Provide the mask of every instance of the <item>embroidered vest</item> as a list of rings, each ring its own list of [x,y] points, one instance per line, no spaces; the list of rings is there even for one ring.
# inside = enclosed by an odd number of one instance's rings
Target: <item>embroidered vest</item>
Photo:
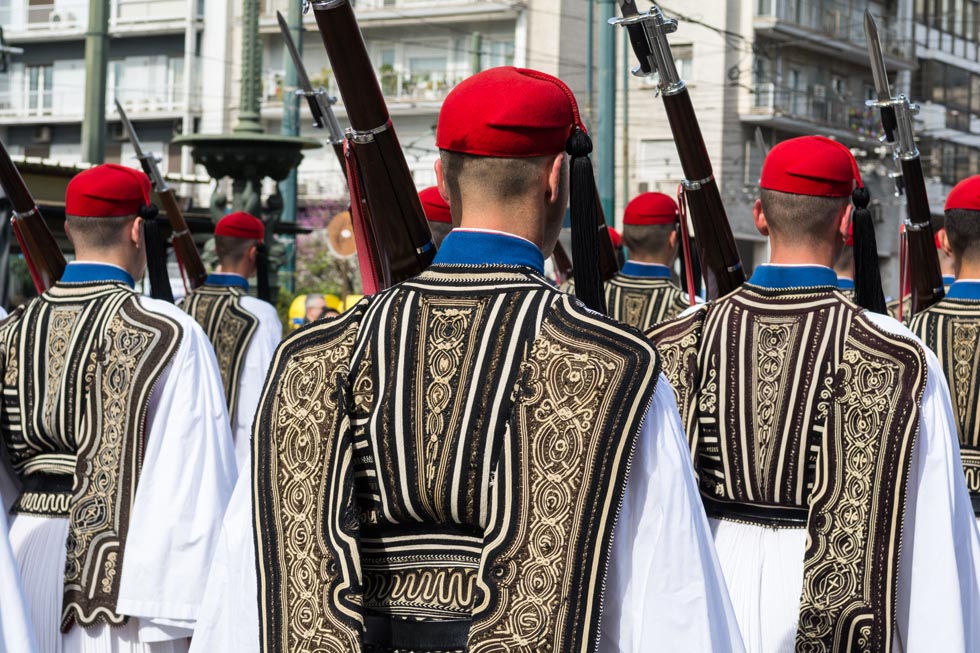
[[[980,515],[980,301],[947,298],[913,317],[910,329],[936,354],[943,369],[949,386],[960,445],[960,452],[967,483],[976,512]]]
[[[242,307],[241,298],[247,294],[242,288],[227,286],[203,285],[190,293],[181,306],[203,329],[214,348],[218,362],[232,428],[236,426],[238,390],[249,344],[259,325],[259,321],[256,316]]]
[[[808,532],[796,651],[890,650],[893,639],[902,522],[910,464],[926,380],[925,353],[912,341],[880,330],[834,288],[771,291],[749,285],[683,318],[662,325],[649,332],[661,353],[664,369],[675,389],[706,507],[711,516],[774,525],[798,525]]]
[[[591,651],[596,644],[608,551],[635,440],[660,373],[656,353],[641,337],[581,307],[537,276],[500,268],[432,268],[417,278],[362,303],[336,320],[307,325],[280,348],[260,407],[254,448],[262,645],[264,651],[332,651],[457,650],[484,652],[511,650]]]
[[[620,273],[604,283],[607,312],[612,319],[642,330],[678,316],[690,306],[687,295],[669,279],[657,278],[631,277]],[[570,280],[561,286],[562,291],[574,295],[574,280]]]
[[[145,447],[147,411],[153,387],[179,347],[182,335],[180,325],[167,317],[144,309],[132,289],[120,283],[90,283],[57,285],[16,312],[0,326],[0,359],[3,380],[0,429],[15,472],[20,476],[25,490],[14,506],[14,512],[69,517],[62,628],[66,632],[76,622],[86,627],[102,622],[117,626],[128,620],[115,612],[127,532]]]

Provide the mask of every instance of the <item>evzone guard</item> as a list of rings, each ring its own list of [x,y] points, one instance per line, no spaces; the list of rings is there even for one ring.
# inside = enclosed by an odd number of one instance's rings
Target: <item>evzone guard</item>
[[[19,308],[0,326],[0,429],[6,466],[0,466],[0,488],[16,488],[17,492],[3,497],[13,514],[9,533],[39,651],[63,653],[112,650],[121,652],[184,651],[195,626],[205,578],[214,553],[220,521],[234,485],[236,469],[220,377],[206,335],[192,319],[171,304],[137,295],[132,286],[146,268],[142,221],[153,216],[149,178],[142,172],[118,165],[100,165],[77,175],[66,188],[66,230],[77,255],[51,289]]]
[[[454,229],[446,238],[432,266],[420,275],[363,301],[337,319],[308,325],[283,343],[274,361],[256,423],[253,490],[259,579],[256,592],[238,592],[240,577],[255,577],[255,558],[230,552],[240,565],[226,573],[230,586],[209,630],[242,636],[195,640],[201,651],[296,651],[326,640],[337,650],[495,651],[518,646],[534,651],[643,650],[653,636],[671,650],[740,650],[740,642],[710,540],[669,385],[659,374],[659,357],[637,332],[590,311],[543,280],[543,262],[557,239],[568,197],[592,170],[573,161],[589,151],[573,95],[559,79],[531,69],[495,68],[466,79],[449,94],[441,111],[437,131],[439,190],[453,208]],[[572,151],[572,183],[565,149]]]
[[[250,434],[266,373],[282,334],[282,325],[275,307],[267,302],[249,295],[249,278],[256,275],[265,237],[265,227],[261,220],[245,212],[237,212],[221,217],[215,228],[215,247],[219,264],[217,271],[208,275],[203,285],[191,291],[180,306],[203,328],[214,348],[222,380],[234,441],[239,472],[243,473],[250,465]]]
[[[980,348],[980,238],[980,176],[973,176],[959,183],[948,196],[945,205],[945,228],[937,233],[937,239],[943,250],[940,261],[950,257],[955,278],[943,299],[912,318],[910,328],[937,356],[948,384],[952,401],[952,414],[959,443],[959,451],[974,512],[980,515],[980,403],[980,384],[978,380]]]
[[[773,148],[762,167],[761,198],[754,206],[755,225],[771,242],[770,264],[759,266],[743,288],[651,331],[676,392],[714,539],[744,641],[750,651],[780,650],[795,640],[797,650],[977,650],[975,624],[979,622],[977,573],[978,534],[959,460],[948,394],[939,362],[908,330],[892,318],[860,309],[839,292],[832,266],[854,221],[857,298],[872,297],[883,306],[868,198],[851,152],[844,146],[819,136],[787,140]]]

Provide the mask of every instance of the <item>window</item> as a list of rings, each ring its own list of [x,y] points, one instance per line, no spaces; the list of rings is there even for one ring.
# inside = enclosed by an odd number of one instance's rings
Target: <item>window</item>
[[[507,40],[495,40],[485,41],[484,45],[483,66],[485,68],[513,65],[514,57],[514,42],[512,38]]]
[[[53,77],[53,66],[48,65],[28,66],[26,72],[28,86],[27,101],[27,108],[30,113],[41,114],[50,113],[52,107]]]

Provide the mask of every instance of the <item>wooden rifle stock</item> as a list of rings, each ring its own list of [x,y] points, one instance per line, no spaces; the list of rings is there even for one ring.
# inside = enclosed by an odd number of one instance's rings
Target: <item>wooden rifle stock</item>
[[[380,265],[373,275],[378,281],[379,290],[419,274],[430,264],[435,254],[435,248],[411,174],[395,133],[381,90],[350,3],[345,0],[327,0],[313,3],[315,18],[351,123],[347,138],[352,174],[348,180],[352,190],[352,203],[358,200],[353,189],[358,189],[365,201],[352,215],[360,215],[366,224],[354,228],[365,237],[373,239],[374,243],[366,243],[368,256],[359,242],[360,264]]]
[[[603,281],[607,281],[613,278],[619,271],[619,261],[616,255],[608,225],[606,221],[599,196],[597,191],[595,200],[599,219],[597,227],[600,231],[598,240],[599,248],[599,270]]]
[[[61,278],[67,264],[63,255],[20,174],[2,143],[0,143],[0,181],[13,208],[12,229],[27,262],[29,270],[38,293],[43,293]]]
[[[944,297],[945,291],[938,254],[935,244],[935,237],[931,223],[931,211],[928,200],[920,159],[916,157],[901,160],[901,164],[905,186],[908,215],[906,230],[908,253],[908,273],[911,286],[911,315],[913,316],[933,305]]]
[[[695,238],[706,286],[706,297],[710,300],[723,296],[738,288],[746,280],[735,241],[712,169],[711,164],[688,90],[683,85],[678,91],[663,95],[664,105],[686,179],[685,192],[695,233]]]
[[[191,290],[198,288],[206,282],[207,274],[197,246],[189,229],[173,190],[169,187],[162,191],[157,188],[157,195],[161,203],[161,207],[166,214],[172,230],[171,240],[176,256]]]

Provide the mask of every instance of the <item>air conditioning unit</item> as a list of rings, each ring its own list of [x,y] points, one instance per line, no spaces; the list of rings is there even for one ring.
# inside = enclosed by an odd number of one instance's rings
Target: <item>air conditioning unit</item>
[[[109,123],[110,138],[115,141],[124,141],[128,140],[128,136],[122,123],[121,122]]]
[[[75,16],[73,13],[65,11],[55,11],[50,15],[49,22],[53,25],[65,28],[74,27],[77,21]]]
[[[52,138],[52,131],[50,126],[44,125],[46,126],[37,126],[33,128],[31,137],[32,143],[39,144],[43,144],[50,143]]]

